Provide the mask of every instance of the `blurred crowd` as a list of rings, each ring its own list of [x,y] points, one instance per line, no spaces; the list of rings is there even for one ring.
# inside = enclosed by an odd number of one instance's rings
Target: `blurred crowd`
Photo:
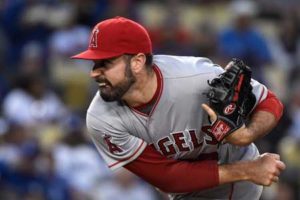
[[[283,116],[278,125],[271,133],[257,142],[260,152],[280,152],[281,158],[287,163],[287,168],[280,178],[280,182],[264,190],[261,200],[300,200],[300,194],[300,11],[300,2],[296,0],[259,0],[255,1],[205,0],[188,0],[184,1],[174,0],[159,1],[135,0],[1,0],[0,5],[0,127],[0,199],[12,200],[163,200],[167,197],[127,171],[120,170],[116,173],[111,173],[86,134],[85,121],[85,111],[96,90],[95,86],[88,76],[91,65],[88,61],[72,61],[69,57],[87,48],[91,28],[98,22],[109,17],[122,16],[133,19],[143,24],[149,31],[153,44],[155,54],[166,54],[207,57],[223,67],[234,57],[242,59],[253,69],[253,77],[266,85],[277,94],[284,104],[285,108]]]

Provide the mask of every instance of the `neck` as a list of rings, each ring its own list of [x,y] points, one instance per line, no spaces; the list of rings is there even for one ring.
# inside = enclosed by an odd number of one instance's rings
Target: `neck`
[[[148,103],[151,100],[155,93],[157,88],[157,79],[156,74],[153,69],[149,72],[145,70],[141,74],[137,75],[137,79],[136,81],[129,90],[122,98],[129,106],[134,107],[144,104]]]

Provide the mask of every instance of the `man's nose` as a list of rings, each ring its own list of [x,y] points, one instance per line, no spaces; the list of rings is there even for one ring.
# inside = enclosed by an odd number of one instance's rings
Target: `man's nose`
[[[96,69],[90,71],[90,76],[91,78],[95,78],[101,75],[103,75],[103,70],[100,68]]]

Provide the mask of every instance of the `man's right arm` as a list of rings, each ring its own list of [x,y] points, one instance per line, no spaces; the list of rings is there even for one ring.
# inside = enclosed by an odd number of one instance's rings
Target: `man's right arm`
[[[273,182],[277,182],[279,178],[280,172],[285,169],[285,164],[280,160],[280,156],[277,154],[266,153],[259,156],[256,160],[246,161],[240,161],[232,164],[220,165],[218,169],[219,169],[219,183],[222,184],[243,180],[250,181],[254,183],[259,185],[270,186]]]
[[[165,192],[172,193],[181,193],[194,192],[215,187],[222,184],[245,180],[253,182],[257,184],[268,186],[277,181],[281,170],[285,169],[285,165],[279,160],[279,156],[275,154],[264,154],[252,161],[242,161],[230,164],[218,165],[216,160],[190,161],[177,160],[166,158],[158,152],[151,146],[147,146],[146,148],[138,158],[126,165],[124,167],[135,174],[142,178],[149,183]]]

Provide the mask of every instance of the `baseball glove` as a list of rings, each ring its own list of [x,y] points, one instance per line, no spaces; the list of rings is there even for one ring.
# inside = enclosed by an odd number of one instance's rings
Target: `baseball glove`
[[[251,69],[247,66],[240,60],[236,59],[233,59],[231,67],[217,77],[212,80],[208,83],[210,87],[209,91],[206,94],[209,100],[209,105],[215,112],[218,118],[212,123],[211,132],[213,137],[219,142],[220,142],[227,136],[242,126],[247,116],[252,109],[255,103],[255,97],[252,92],[251,79]]]

